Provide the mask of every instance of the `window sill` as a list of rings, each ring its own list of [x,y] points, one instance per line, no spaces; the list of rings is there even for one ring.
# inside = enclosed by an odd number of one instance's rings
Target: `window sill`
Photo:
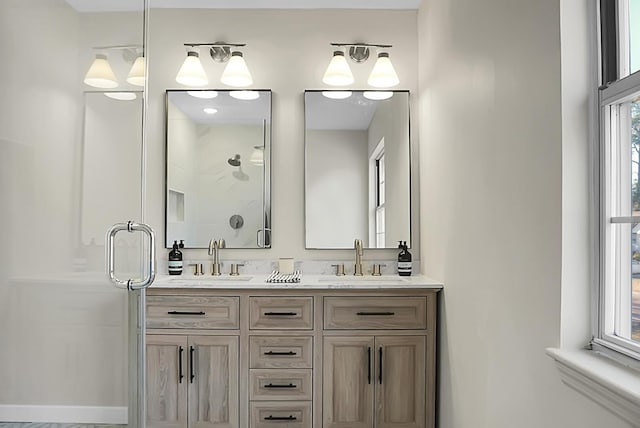
[[[584,350],[565,350],[554,348],[548,348],[545,353],[555,360],[563,382],[568,386],[596,402],[634,426],[640,427],[640,374],[636,371],[621,365],[592,351]]]

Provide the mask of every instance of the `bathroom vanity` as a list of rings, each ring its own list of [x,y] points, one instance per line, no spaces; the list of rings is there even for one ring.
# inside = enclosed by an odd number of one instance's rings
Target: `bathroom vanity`
[[[265,284],[266,275],[249,278],[220,277],[160,278],[147,290],[147,353],[147,426],[152,427],[260,428],[265,427],[318,428],[391,428],[434,428],[437,293],[443,285],[423,277],[349,277],[307,276],[298,284]]]

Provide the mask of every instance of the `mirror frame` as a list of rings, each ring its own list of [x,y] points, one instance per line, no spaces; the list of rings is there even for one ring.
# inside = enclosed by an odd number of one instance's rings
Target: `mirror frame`
[[[407,110],[408,162],[407,169],[408,189],[409,193],[408,198],[408,228],[407,247],[411,250],[413,239],[413,225],[414,221],[413,210],[413,198],[416,196],[412,194],[413,187],[412,183],[413,179],[412,163],[413,159],[413,152],[411,118],[411,95],[410,90],[371,89],[337,88],[335,89],[323,89],[305,90],[303,95],[304,109],[304,212],[304,244],[306,250],[336,250],[353,249],[353,247],[311,247],[307,245],[307,231],[309,227],[307,223],[307,175],[308,167],[307,163],[308,157],[307,151],[308,147],[307,142],[307,100],[306,95],[309,93],[320,93],[328,91],[332,91],[339,92],[343,91],[362,92],[384,92],[403,93],[407,93]],[[371,247],[363,247],[363,249],[370,250],[391,250],[397,248],[396,246],[387,246],[383,248]]]
[[[273,97],[273,92],[269,89],[263,89],[251,88],[247,90],[269,93],[269,120],[264,129],[264,137],[265,145],[264,149],[263,188],[263,218],[262,229],[258,230],[256,240],[259,244],[260,240],[260,230],[262,230],[262,245],[257,245],[254,247],[225,247],[229,249],[254,250],[272,249],[271,210],[271,151],[272,129]],[[165,166],[164,177],[164,248],[171,248],[167,238],[168,226],[167,210],[168,210],[169,179],[168,175],[169,171],[168,154],[169,150],[168,129],[169,94],[174,92],[201,91],[216,91],[220,93],[227,93],[244,89],[189,88],[182,89],[165,89],[165,105],[164,144],[165,148],[164,155],[164,162]],[[209,247],[191,246],[187,246],[186,242],[184,249],[203,249]]]

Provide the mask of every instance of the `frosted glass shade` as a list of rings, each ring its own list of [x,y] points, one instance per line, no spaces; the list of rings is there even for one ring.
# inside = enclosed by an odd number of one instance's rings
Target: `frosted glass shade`
[[[239,90],[235,91],[230,91],[229,94],[231,97],[240,100],[253,100],[257,99],[261,96],[260,95],[258,91],[244,90]]]
[[[346,86],[351,84],[354,82],[354,78],[343,52],[339,51],[335,51],[329,65],[326,70],[322,80],[325,84],[333,86]]]
[[[243,58],[242,52],[234,51],[226,66],[220,80],[223,84],[234,87],[245,87],[253,84],[253,79]]]
[[[208,79],[200,61],[198,52],[194,51],[189,51],[186,58],[179,71],[176,77],[176,82],[177,82],[186,86],[204,86],[208,84]]]
[[[264,164],[264,148],[261,146],[254,146],[254,149],[250,158],[250,162],[255,165],[259,166],[263,166]]]
[[[143,56],[138,56],[132,66],[126,79],[127,82],[133,85],[138,86],[145,86],[145,61]]]
[[[368,79],[368,84],[371,86],[381,88],[386,88],[395,86],[400,82],[394,68],[389,58],[389,54],[383,52],[378,54],[378,58]]]
[[[322,95],[330,99],[344,99],[348,98],[352,95],[352,91],[322,91]]]
[[[84,83],[90,86],[103,89],[110,89],[118,87],[118,83],[114,73],[107,59],[106,55],[101,54],[97,54],[96,57],[85,76]]]
[[[133,92],[105,92],[104,95],[110,98],[117,100],[124,101],[128,101],[135,100],[137,97],[135,93]]]
[[[217,91],[209,90],[196,90],[194,91],[187,91],[188,94],[193,97],[203,99],[212,99],[217,97],[218,96],[218,92]]]
[[[392,91],[365,91],[363,94],[364,97],[371,100],[385,100],[390,98],[394,95]]]

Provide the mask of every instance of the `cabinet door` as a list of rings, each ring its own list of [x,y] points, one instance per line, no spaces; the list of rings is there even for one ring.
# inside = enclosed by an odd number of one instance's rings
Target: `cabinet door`
[[[188,374],[189,378],[189,401],[188,406],[189,428],[237,428],[239,424],[239,392],[238,388],[239,376],[239,338],[235,336],[189,336],[189,352],[190,370]]]
[[[187,428],[187,386],[188,382],[187,373],[187,336],[171,335],[147,335],[146,340],[146,361],[147,367],[146,386],[147,428]]]
[[[375,414],[376,428],[425,428],[426,391],[426,369],[425,350],[426,344],[424,336],[404,336],[382,337],[375,336],[376,358],[376,386],[375,390],[376,416]]]
[[[371,428],[373,424],[374,354],[374,342],[373,337],[324,337],[323,363],[323,428]]]

